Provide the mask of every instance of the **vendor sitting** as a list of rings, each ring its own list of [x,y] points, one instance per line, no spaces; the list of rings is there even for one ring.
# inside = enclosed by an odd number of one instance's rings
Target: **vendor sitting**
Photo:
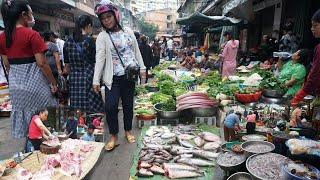
[[[101,118],[103,117],[95,117],[93,120],[92,124],[94,125],[96,129],[102,129],[103,127],[102,128]]]
[[[66,130],[67,134],[71,134],[70,135],[69,137],[73,139],[77,139],[77,128],[78,122],[75,116],[75,114],[72,110],[70,113],[69,111],[69,116],[66,123]]]
[[[52,138],[53,136],[43,123],[45,121],[47,121],[48,117],[48,110],[46,109],[42,109],[32,117],[29,127],[28,137],[34,148],[34,150],[40,150],[40,145],[42,144],[43,140],[43,139],[47,140]]]
[[[255,133],[256,123],[256,114],[255,114],[250,111],[248,116],[246,118],[247,122],[246,126],[247,134],[253,134]]]
[[[95,137],[93,133],[94,133],[95,126],[91,124],[88,126],[87,132],[81,137],[81,140],[87,141],[91,141],[95,142]]]
[[[188,51],[187,54],[187,56],[181,64],[181,66],[186,68],[186,69],[190,70],[195,66],[196,62],[195,57],[194,59],[192,51]]]
[[[302,127],[301,119],[302,111],[301,109],[302,105],[300,102],[295,108],[292,113],[290,119],[290,127],[295,128]]]
[[[280,70],[279,80],[285,84],[285,85],[288,89],[286,93],[285,92],[285,96],[290,97],[294,96],[297,92],[301,88],[305,78],[306,74],[306,70],[305,65],[306,65],[308,61],[309,53],[307,49],[302,49],[300,50],[299,50],[293,54],[291,60],[289,61],[281,67],[280,68],[281,72]]]
[[[214,63],[209,60],[209,55],[207,52],[202,59],[199,65],[197,66],[202,70],[209,70],[207,69],[211,70],[214,69]]]
[[[83,112],[79,109],[78,109],[76,114],[77,114],[78,123],[78,127],[87,128],[85,118],[85,113]]]
[[[230,113],[229,116],[228,114],[224,120],[224,133],[225,141],[236,141],[235,132],[240,130],[240,125],[239,127],[241,115],[238,111],[237,113]]]

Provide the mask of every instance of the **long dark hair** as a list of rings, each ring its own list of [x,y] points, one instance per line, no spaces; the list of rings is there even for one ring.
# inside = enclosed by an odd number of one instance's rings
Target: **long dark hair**
[[[313,16],[311,20],[314,22],[320,23],[320,9],[316,11]]]
[[[81,41],[83,38],[82,29],[89,25],[93,26],[93,22],[90,16],[86,15],[80,15],[76,20],[75,27],[76,25],[75,30],[73,36],[74,40],[77,42]]]
[[[13,35],[16,25],[16,24],[19,19],[22,12],[28,12],[29,10],[28,5],[29,7],[29,5],[28,1],[24,0],[14,0],[8,1],[10,0],[4,0],[2,3],[1,8],[1,12],[3,19],[5,28],[6,42],[6,47],[9,48],[11,47],[12,43]]]

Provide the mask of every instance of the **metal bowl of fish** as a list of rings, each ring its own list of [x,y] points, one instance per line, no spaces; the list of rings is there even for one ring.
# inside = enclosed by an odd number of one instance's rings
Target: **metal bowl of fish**
[[[267,138],[265,136],[257,134],[249,134],[251,135],[246,135],[242,137],[242,140],[245,141],[265,141]]]
[[[275,149],[275,145],[269,142],[263,141],[247,141],[241,144],[241,148],[250,155],[254,154],[258,154],[267,153],[273,151]]]
[[[229,151],[228,152],[222,153],[218,156],[217,160],[217,164],[221,167],[220,168],[226,171],[235,171],[239,170],[244,163],[245,163],[246,159],[246,158],[245,154],[239,154]]]
[[[235,173],[228,178],[227,180],[253,180],[253,176],[252,178],[251,174],[244,172],[238,172],[236,173]]]
[[[284,162],[289,160],[288,158],[282,155],[274,153],[266,153],[264,154],[256,154],[249,157],[246,162],[246,167],[250,174],[256,179],[263,180],[267,180],[284,179],[283,173],[281,171],[281,167],[283,163]]]
[[[154,109],[156,110],[159,117],[165,119],[176,119],[180,117],[180,112],[176,111],[165,111],[161,110],[161,105],[162,104],[158,103],[154,105]]]

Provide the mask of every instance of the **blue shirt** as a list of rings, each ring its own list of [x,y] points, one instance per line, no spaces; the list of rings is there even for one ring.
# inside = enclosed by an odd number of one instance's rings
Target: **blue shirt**
[[[88,141],[95,141],[95,137],[94,134],[90,135],[87,133],[85,133],[81,138],[81,140]]]
[[[232,113],[228,115],[227,116],[224,121],[224,125],[228,128],[234,128],[235,124],[239,124],[240,122],[238,115],[234,113]]]

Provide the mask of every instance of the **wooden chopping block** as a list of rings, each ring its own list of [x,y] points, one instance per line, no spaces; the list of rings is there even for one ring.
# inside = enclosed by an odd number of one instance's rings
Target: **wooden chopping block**
[[[58,152],[60,148],[59,146],[55,147],[48,146],[44,144],[41,144],[40,147],[40,152],[44,153],[45,154],[54,154],[58,153]]]

